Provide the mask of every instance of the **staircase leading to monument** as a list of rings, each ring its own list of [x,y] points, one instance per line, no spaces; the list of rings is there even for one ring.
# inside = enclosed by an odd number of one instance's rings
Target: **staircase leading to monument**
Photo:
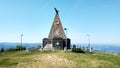
[[[52,44],[46,44],[44,48],[44,50],[52,50]]]

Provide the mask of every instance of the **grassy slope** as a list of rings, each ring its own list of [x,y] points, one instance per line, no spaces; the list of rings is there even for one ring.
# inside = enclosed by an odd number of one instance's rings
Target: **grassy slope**
[[[69,51],[67,52],[61,51],[63,50],[59,50],[55,52],[49,51],[45,51],[42,53],[41,53],[37,51],[27,53],[24,51],[18,52],[20,51],[16,52],[8,52],[0,53],[0,68],[4,67],[11,68],[120,68],[120,55],[104,54],[101,53],[85,54],[74,53]]]

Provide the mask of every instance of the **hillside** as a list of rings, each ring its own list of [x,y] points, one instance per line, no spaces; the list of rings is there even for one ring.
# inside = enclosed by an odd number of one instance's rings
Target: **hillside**
[[[38,51],[28,52],[30,53],[24,52],[26,51],[8,52],[0,53],[0,68],[120,68],[120,55],[105,54],[101,53],[85,53],[87,54],[74,53],[70,51],[65,52],[61,50],[59,50],[55,52],[49,51],[45,51],[42,53]]]

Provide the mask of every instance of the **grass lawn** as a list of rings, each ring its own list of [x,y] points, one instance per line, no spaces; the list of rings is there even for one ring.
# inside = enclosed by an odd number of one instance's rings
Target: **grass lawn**
[[[120,68],[120,55],[105,54],[101,53],[88,53],[82,54],[78,53],[74,53],[70,51],[63,52],[65,51],[62,50],[58,50],[54,52],[50,51],[45,51],[41,53],[42,52],[36,51],[30,52],[28,53],[24,51],[8,52],[0,52],[0,68]]]

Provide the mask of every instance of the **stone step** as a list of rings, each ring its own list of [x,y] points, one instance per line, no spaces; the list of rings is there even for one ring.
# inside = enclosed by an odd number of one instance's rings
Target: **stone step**
[[[46,44],[44,48],[42,49],[45,50],[52,50],[52,44]]]

